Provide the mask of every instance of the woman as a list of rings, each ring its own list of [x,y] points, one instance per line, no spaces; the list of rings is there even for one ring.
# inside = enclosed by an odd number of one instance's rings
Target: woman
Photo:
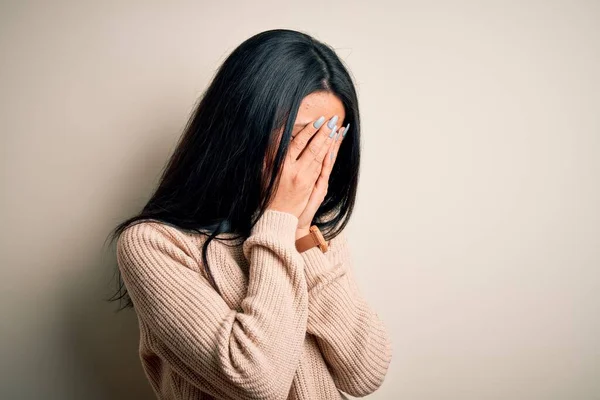
[[[345,399],[341,391],[359,397],[374,392],[384,380],[392,354],[390,338],[383,323],[362,297],[353,274],[344,228],[352,212],[358,183],[360,122],[356,92],[349,74],[332,48],[301,32],[280,29],[262,32],[246,40],[224,61],[194,112],[177,147],[163,173],[156,191],[140,213],[116,227],[118,269],[127,293],[119,293],[136,310],[140,331],[140,358],[146,375],[159,399]],[[314,247],[309,228],[314,225],[329,243]]]

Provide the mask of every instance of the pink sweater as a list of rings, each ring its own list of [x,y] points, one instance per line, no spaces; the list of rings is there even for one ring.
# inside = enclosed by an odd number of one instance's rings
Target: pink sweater
[[[345,399],[340,390],[358,398],[373,393],[383,383],[392,355],[390,336],[383,323],[361,295],[353,274],[347,241],[344,233],[331,240],[328,252],[323,254],[317,247],[300,254],[294,246],[298,218],[289,213],[268,209],[254,227],[249,237],[232,247],[233,242],[211,242],[208,249],[209,265],[223,297],[214,290],[202,265],[201,248],[206,236],[187,232],[156,221],[145,221],[127,228],[117,241],[117,258],[122,277],[135,307],[140,329],[139,354],[145,374],[159,399]]]

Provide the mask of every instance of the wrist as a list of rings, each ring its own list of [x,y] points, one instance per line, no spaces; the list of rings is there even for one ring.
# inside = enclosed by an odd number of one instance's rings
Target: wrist
[[[298,227],[295,235],[296,240],[300,238],[309,234],[310,234],[309,227]]]

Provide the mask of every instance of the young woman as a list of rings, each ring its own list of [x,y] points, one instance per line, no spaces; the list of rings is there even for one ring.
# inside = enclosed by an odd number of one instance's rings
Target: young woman
[[[194,112],[177,147],[162,174],[158,188],[140,213],[119,225],[113,233],[122,283],[117,294],[136,310],[140,331],[139,355],[146,375],[159,399],[345,399],[340,391],[359,397],[372,393],[383,383],[393,353],[387,329],[362,296],[354,276],[344,229],[355,203],[360,157],[360,123],[356,91],[349,73],[331,47],[297,31],[280,29],[262,32],[241,43],[222,64]]]

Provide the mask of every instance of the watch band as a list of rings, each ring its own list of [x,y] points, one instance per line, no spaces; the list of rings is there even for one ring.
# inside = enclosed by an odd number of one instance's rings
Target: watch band
[[[296,247],[297,251],[301,253],[310,249],[314,247],[318,247],[323,253],[327,252],[328,248],[328,242],[326,242],[318,227],[316,225],[312,225],[309,229],[309,234],[302,237],[296,240]]]
[[[299,253],[303,252],[311,248],[319,246],[311,233],[308,234],[296,240],[296,248]]]

